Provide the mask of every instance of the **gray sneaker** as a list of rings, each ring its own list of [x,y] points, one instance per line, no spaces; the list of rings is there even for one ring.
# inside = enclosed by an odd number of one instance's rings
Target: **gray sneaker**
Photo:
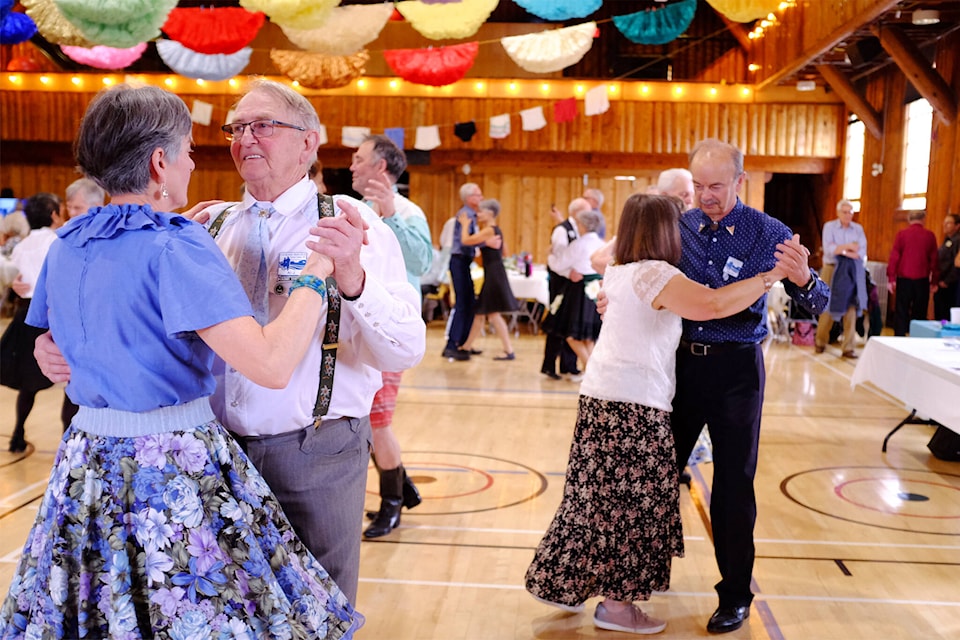
[[[665,622],[648,616],[634,604],[615,614],[611,613],[601,602],[597,605],[593,621],[595,626],[602,629],[638,634],[654,634],[663,631],[666,626]]]

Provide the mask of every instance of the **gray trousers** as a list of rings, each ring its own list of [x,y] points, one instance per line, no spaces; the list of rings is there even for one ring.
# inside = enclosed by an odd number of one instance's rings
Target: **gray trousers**
[[[297,534],[330,575],[351,602],[356,603],[359,573],[361,535],[367,474],[372,438],[369,417],[328,420],[318,429],[311,426],[281,435],[261,437],[236,437],[275,495]]]

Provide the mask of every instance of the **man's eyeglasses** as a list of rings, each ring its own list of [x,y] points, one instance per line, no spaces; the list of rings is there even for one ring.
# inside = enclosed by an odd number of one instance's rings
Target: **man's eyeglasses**
[[[306,131],[305,127],[282,122],[275,120],[258,120],[244,123],[229,123],[220,127],[228,141],[232,141],[241,139],[246,128],[249,127],[250,131],[255,138],[265,138],[273,135],[276,127],[288,128],[300,131]]]

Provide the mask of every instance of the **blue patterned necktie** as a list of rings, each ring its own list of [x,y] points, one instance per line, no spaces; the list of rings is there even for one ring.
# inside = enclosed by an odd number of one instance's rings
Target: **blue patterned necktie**
[[[268,295],[269,291],[265,250],[269,243],[269,232],[267,220],[275,210],[268,204],[262,205],[258,204],[254,205],[252,210],[256,215],[256,219],[250,229],[239,262],[237,270],[240,279],[254,310],[254,316],[259,324],[264,325],[269,321]]]

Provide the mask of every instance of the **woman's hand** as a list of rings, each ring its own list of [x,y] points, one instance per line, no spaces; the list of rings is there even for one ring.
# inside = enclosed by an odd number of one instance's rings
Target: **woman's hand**
[[[179,214],[185,217],[201,224],[206,224],[209,220],[211,216],[207,209],[212,206],[226,202],[222,200],[209,200],[199,202],[189,209]]]
[[[337,203],[344,215],[320,218],[316,226],[310,229],[310,234],[317,239],[305,242],[309,248],[332,261],[332,273],[337,279],[339,288],[343,294],[352,297],[362,292],[365,278],[365,274],[359,259],[361,246],[368,243],[366,231],[367,226],[357,208],[346,200]],[[321,269],[326,268],[315,262]],[[309,258],[307,266],[311,266]]]

